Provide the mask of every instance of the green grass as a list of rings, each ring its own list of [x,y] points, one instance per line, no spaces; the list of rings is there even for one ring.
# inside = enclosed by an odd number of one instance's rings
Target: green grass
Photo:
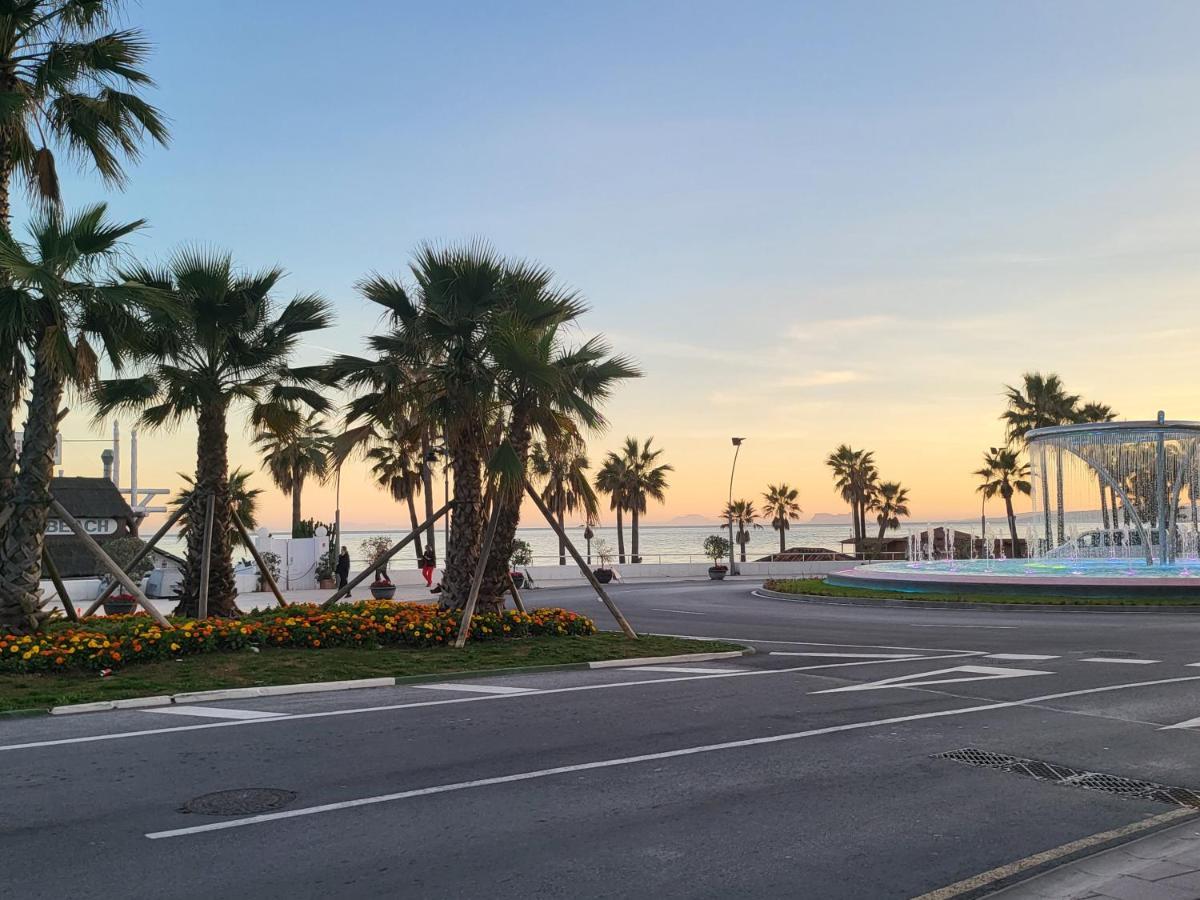
[[[765,584],[766,589],[784,593],[813,596],[941,602],[961,602],[1005,605],[1120,606],[1200,606],[1196,598],[1176,597],[1112,598],[1069,596],[950,592],[940,593],[911,593],[899,591],[885,591],[827,584],[823,579],[783,579],[769,580]]]
[[[634,642],[617,633],[603,633],[591,636],[547,637],[470,644],[463,649],[390,647],[379,649],[333,648],[316,650],[296,649],[269,649],[189,656],[182,659],[134,665],[103,678],[94,672],[44,673],[0,676],[0,711],[47,708],[58,705],[203,690],[390,676],[441,674],[513,667],[548,666],[613,659],[738,650],[743,646],[719,641],[696,641],[649,635]]]

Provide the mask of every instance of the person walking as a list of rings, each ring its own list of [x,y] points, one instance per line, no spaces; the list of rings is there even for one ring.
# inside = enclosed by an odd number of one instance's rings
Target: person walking
[[[339,589],[345,587],[347,583],[350,569],[350,557],[347,549],[344,545],[340,551],[335,570],[337,577],[337,585]]]
[[[425,579],[428,587],[432,588],[433,584],[433,577],[436,567],[436,555],[433,547],[427,547],[422,555],[420,559],[419,565],[422,575]]]

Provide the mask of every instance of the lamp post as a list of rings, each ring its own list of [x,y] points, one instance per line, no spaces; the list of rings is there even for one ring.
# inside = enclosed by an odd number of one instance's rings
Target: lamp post
[[[744,438],[738,437],[732,437],[732,443],[735,449],[731,471],[727,512],[730,550],[730,575],[737,575],[734,547],[732,495],[732,490],[738,455]]]

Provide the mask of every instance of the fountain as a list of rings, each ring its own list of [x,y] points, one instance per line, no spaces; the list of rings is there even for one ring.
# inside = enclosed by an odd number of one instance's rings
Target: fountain
[[[934,554],[934,529],[929,527],[925,541],[913,540],[909,562],[877,563],[829,575],[830,583],[913,593],[928,592],[1013,593],[1087,596],[1103,598],[1155,595],[1200,597],[1200,580],[1194,572],[1200,553],[1197,506],[1200,495],[1200,422],[1168,421],[1160,411],[1157,420],[1077,424],[1037,429],[1026,434],[1040,538],[1033,529],[1026,528],[1025,558],[1017,558],[1018,546],[1010,554],[992,554],[986,544],[983,554],[967,553],[973,558],[954,560],[953,543],[945,540],[949,554]],[[1074,523],[1067,525],[1062,509],[1065,485],[1083,480],[1101,495],[1102,527],[1079,530]]]

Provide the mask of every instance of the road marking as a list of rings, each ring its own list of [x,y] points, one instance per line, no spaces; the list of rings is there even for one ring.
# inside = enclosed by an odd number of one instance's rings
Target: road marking
[[[420,797],[543,778],[556,775],[616,767],[727,750],[789,742],[807,738],[883,726],[1018,707],[1083,695],[1164,684],[1200,680],[1199,675],[1129,684],[1113,685],[1038,696],[1017,700],[849,723],[816,729],[677,749],[669,751],[562,766],[464,782],[459,782],[241,818],[183,828],[147,833],[145,837],[155,840],[210,832]]]
[[[420,689],[426,690],[459,691],[472,693],[502,695],[523,694],[535,689],[519,687],[505,686],[463,684],[457,683],[439,683],[435,684],[424,684],[414,686]]]
[[[1197,727],[1200,727],[1200,717],[1196,717],[1173,725],[1163,727],[1157,730],[1166,730],[1185,729]]]
[[[1053,674],[1046,671],[968,665],[929,672],[903,675],[872,682],[810,692],[814,694],[821,694],[923,686],[1031,676]],[[956,673],[964,673],[966,677],[933,678],[933,676],[952,675]]]
[[[620,667],[615,670],[620,672],[629,671],[662,672],[693,674],[727,674],[733,671],[751,671],[746,669],[687,667],[679,667],[663,665],[647,665],[645,666],[636,666]]]
[[[507,694],[490,694],[439,700],[422,701],[294,714],[284,714],[256,720],[228,721],[165,728],[149,729],[27,742],[0,746],[0,752],[89,743],[201,730],[284,721],[295,721],[430,707],[446,705],[588,691],[641,687],[705,679],[778,675],[838,668],[913,661],[911,660],[882,660],[856,661],[774,669],[751,669],[731,671],[721,675],[679,675],[667,678],[634,680],[545,689],[529,689]],[[916,657],[921,660],[960,659],[972,651],[947,655]]]
[[[180,715],[235,720],[252,720],[278,717],[284,714],[258,710],[248,710],[202,706],[175,705],[164,707],[146,709],[141,711],[149,714],[168,715]]]
[[[980,625],[970,624],[957,625],[947,624],[915,624],[909,623],[907,627],[930,628],[963,628],[986,629],[1015,629],[1019,626]]]
[[[857,653],[823,652],[770,651],[769,655],[774,656],[801,657],[822,657],[901,660],[906,659],[919,659],[923,657],[913,654],[903,654],[883,653],[879,654]]]
[[[673,609],[659,608],[648,608],[652,611],[659,611],[682,614],[700,616],[704,616],[708,614],[693,611],[689,611]]]
[[[699,636],[695,635],[669,634],[664,636],[703,641],[718,640],[762,644],[798,646],[895,650],[899,650],[968,655],[983,655],[987,651],[977,650],[964,650],[957,648],[939,648],[881,645],[852,644],[838,643],[790,641],[716,635]]]
[[[1061,658],[1060,656],[1052,655],[1018,654],[1004,653],[998,653],[994,654],[988,654],[983,658],[992,659],[1016,661],[1046,661]]]
[[[1146,659],[1118,658],[1107,658],[1098,657],[1094,658],[1083,658],[1081,662],[1102,663],[1127,664],[1133,664],[1137,665],[1146,664],[1155,664],[1161,662],[1160,660]]]

